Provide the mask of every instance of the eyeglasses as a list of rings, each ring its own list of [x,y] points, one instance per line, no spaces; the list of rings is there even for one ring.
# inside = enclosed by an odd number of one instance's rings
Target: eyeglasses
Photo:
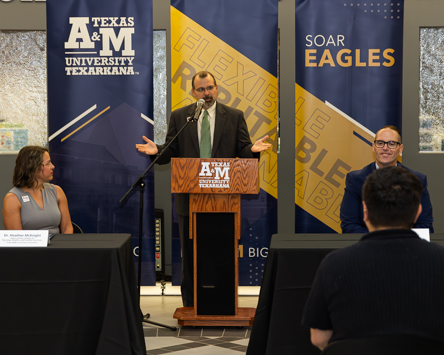
[[[375,140],[374,143],[375,147],[380,148],[384,148],[384,147],[387,143],[387,147],[390,149],[396,149],[398,145],[401,145],[401,143],[396,141],[388,141],[388,142],[380,140]]]
[[[215,88],[215,84],[214,86],[212,85],[210,86],[209,86],[205,88],[202,87],[195,89],[195,91],[200,92],[209,91],[211,91]]]

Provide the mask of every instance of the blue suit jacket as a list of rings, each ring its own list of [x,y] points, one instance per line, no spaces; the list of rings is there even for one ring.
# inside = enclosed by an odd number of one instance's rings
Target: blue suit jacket
[[[346,185],[340,210],[340,214],[342,233],[368,233],[368,230],[363,220],[362,188],[367,176],[373,172],[376,168],[375,161],[360,170],[349,172],[346,177]],[[415,174],[419,179],[423,187],[421,198],[422,212],[414,226],[416,228],[429,228],[430,232],[434,233],[433,224],[433,220],[432,207],[429,193],[427,188],[428,184],[426,175],[412,170],[403,165],[398,162],[398,166],[405,168]]]

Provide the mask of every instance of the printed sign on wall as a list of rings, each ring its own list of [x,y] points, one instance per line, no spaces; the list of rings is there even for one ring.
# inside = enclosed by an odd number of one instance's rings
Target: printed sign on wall
[[[72,219],[87,233],[128,233],[132,235],[136,262],[139,258],[139,188],[135,189],[126,201],[120,205],[120,200],[150,163],[149,158],[135,149],[135,144],[140,142],[143,134],[153,137],[152,116],[152,60],[153,56],[152,1],[120,0],[111,2],[103,0],[48,0],[47,5],[49,133],[50,155],[55,166],[54,181],[62,186],[67,196]],[[155,284],[154,249],[154,204],[153,171],[145,179],[143,223],[142,285]]]
[[[196,101],[191,94],[193,74],[206,69],[214,75],[219,86],[218,93],[218,102],[242,110],[253,142],[266,135],[270,136],[269,142],[273,144],[273,148],[263,153],[259,165],[261,190],[259,195],[244,196],[242,200],[242,238],[240,242],[239,277],[239,285],[260,285],[264,263],[271,235],[277,232],[277,106],[278,102],[277,79],[277,0],[262,1],[260,7],[256,0],[239,1],[233,0],[223,0],[212,1],[210,8],[207,1],[199,0],[173,0],[171,10],[171,70],[172,110],[191,104]],[[173,282],[177,283],[180,266],[179,252],[173,253]],[[201,15],[205,7],[205,16]],[[256,253],[257,249],[263,252]],[[172,245],[178,247],[178,243]]]
[[[296,115],[295,119],[296,135],[296,164],[295,179],[296,233],[309,233],[341,232],[339,216],[339,210],[345,185],[345,175],[352,170],[359,170],[374,160],[371,147],[376,132],[385,125],[394,125],[401,129],[403,13],[403,0],[392,2],[376,2],[360,1],[346,2],[338,0],[296,0]]]

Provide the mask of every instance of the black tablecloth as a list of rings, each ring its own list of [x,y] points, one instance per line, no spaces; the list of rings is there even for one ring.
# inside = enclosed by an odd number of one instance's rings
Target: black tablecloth
[[[259,300],[248,348],[247,355],[275,354],[284,355],[288,354],[297,355],[315,355],[321,352],[311,344],[309,328],[301,325],[302,314],[306,303],[315,274],[320,263],[327,254],[336,249],[345,247],[356,242],[361,238],[362,234],[308,234],[304,235],[292,234],[279,234],[272,237],[263,277]],[[433,234],[431,240],[444,245],[444,236]]]
[[[89,354],[102,355],[146,354],[136,281],[131,236],[127,234],[83,234],[63,235],[55,235],[47,248],[0,248],[0,354],[85,355]]]

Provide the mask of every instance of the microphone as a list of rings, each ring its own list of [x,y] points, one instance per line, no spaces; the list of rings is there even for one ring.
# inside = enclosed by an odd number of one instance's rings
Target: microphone
[[[197,102],[197,104],[193,119],[193,121],[197,121],[199,117],[202,110],[202,107],[205,102],[205,100],[203,99],[199,99]]]

